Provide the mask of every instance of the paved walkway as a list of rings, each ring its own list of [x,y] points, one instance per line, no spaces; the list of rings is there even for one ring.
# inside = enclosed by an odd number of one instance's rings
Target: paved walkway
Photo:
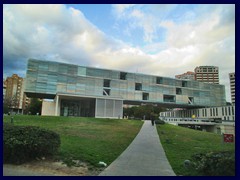
[[[123,153],[98,176],[176,176],[172,169],[167,159],[164,151],[160,142],[156,127],[151,125],[151,121],[145,121],[140,131],[136,137],[133,141]]]

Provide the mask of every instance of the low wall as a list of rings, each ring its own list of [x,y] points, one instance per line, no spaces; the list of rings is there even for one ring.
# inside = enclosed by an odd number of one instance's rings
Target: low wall
[[[44,116],[55,116],[55,102],[53,101],[54,102],[49,101],[45,101],[43,100],[42,104],[42,108],[41,115]]]

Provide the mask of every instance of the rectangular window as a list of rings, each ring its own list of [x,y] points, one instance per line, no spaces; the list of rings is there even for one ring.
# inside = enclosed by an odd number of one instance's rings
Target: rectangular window
[[[137,90],[141,91],[142,89],[142,84],[140,83],[135,83],[135,90]]]
[[[187,81],[182,81],[182,87],[187,87]]]
[[[188,97],[188,104],[193,104],[194,102],[194,98],[192,97]]]
[[[218,116],[218,108],[216,108],[216,116]]]
[[[227,117],[227,107],[225,107],[225,114]]]
[[[163,95],[163,101],[166,102],[176,102],[175,96],[171,95]]]
[[[149,93],[143,93],[142,95],[142,99],[145,100],[149,100]]]
[[[229,115],[231,115],[231,113],[230,106],[228,107]]]
[[[126,80],[127,73],[123,72],[120,72],[120,79],[122,80]]]
[[[80,76],[86,76],[86,67],[80,67],[79,65],[77,75]]]
[[[104,79],[103,86],[104,87],[110,87],[110,80],[106,79]]]
[[[224,107],[222,107],[222,116],[224,116]]]
[[[182,93],[182,89],[180,88],[176,88],[176,94],[181,95]]]
[[[163,84],[163,78],[161,77],[157,77],[156,80],[156,84]]]
[[[204,118],[204,109],[202,109],[202,115]]]
[[[234,107],[232,105],[232,115],[234,115]]]
[[[105,89],[104,87],[103,91],[103,95],[108,96],[110,96],[110,89]]]
[[[210,116],[212,116],[212,109],[210,107]]]
[[[207,110],[205,108],[205,114],[206,118],[208,115],[207,114]]]

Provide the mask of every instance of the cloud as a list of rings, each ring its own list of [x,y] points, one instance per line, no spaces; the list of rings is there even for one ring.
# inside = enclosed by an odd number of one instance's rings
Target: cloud
[[[150,15],[148,15],[144,12],[141,9],[142,5],[131,5],[131,6],[122,4],[124,5],[113,5],[113,10],[114,14],[117,18],[118,21],[122,21],[125,23],[127,23],[126,27],[123,28],[125,33],[129,36],[131,36],[133,31],[138,28],[142,29],[142,30],[144,34],[144,41],[148,42],[152,42],[153,36],[153,35],[155,32],[155,26],[153,25],[154,17]]]
[[[167,30],[167,34],[166,41],[168,49],[178,49],[178,52],[184,51],[184,49],[192,48],[189,52],[185,51],[187,56],[190,52],[194,57],[189,59],[196,64],[208,65],[212,65],[216,64],[224,68],[228,67],[228,70],[235,67],[235,28],[234,24],[223,25],[222,22],[224,22],[223,17],[219,14],[214,13],[210,13],[206,19],[197,24],[193,23],[187,23],[177,24],[173,22],[169,21],[165,21],[161,22],[161,26],[165,27]],[[229,62],[227,66],[226,67],[226,62]],[[174,55],[177,51],[172,53]],[[227,20],[229,18],[226,16]],[[219,13],[221,12],[219,9]]]
[[[234,22],[235,18],[233,15],[234,13],[234,6],[228,7],[232,10],[226,10],[225,16],[222,15],[222,12],[225,6],[217,6],[216,9],[212,9],[212,13],[208,13],[208,17],[204,19],[201,16],[199,20],[198,18],[198,23],[194,22],[187,22],[179,24],[172,21],[163,21],[159,24],[167,29],[167,34],[166,39],[167,49],[160,52],[157,56],[163,55],[162,58],[167,57],[166,54],[170,54],[168,61],[171,63],[175,62],[176,72],[178,72],[178,67],[182,70],[184,69],[189,70],[194,67],[202,65],[214,65],[219,67],[220,73],[220,83],[225,85],[227,97],[228,101],[230,98],[229,79],[228,74],[235,71],[235,24],[229,22]],[[184,63],[176,62],[177,58],[178,60]]]
[[[143,40],[147,43],[151,43],[156,40],[159,40],[159,35],[161,38],[161,30],[163,30],[159,27],[158,22],[166,17],[176,6],[177,5],[171,5],[166,4],[156,5],[157,4],[151,5],[143,5],[139,4],[129,5],[121,4],[123,5],[113,5],[113,13],[117,19],[117,21],[121,21],[127,24],[123,27],[120,28],[123,28],[125,32],[126,31],[128,36],[134,36],[134,32],[137,28],[138,29],[142,30],[143,34]]]
[[[67,8],[63,5],[9,5],[4,7],[4,30],[3,32],[4,36],[3,40],[4,44],[4,53],[12,53],[19,57],[26,58],[26,59],[31,57],[36,58],[40,58],[61,61],[67,61],[71,63],[79,63],[80,58],[83,65],[90,64],[92,57],[91,53],[100,51],[111,45],[115,45],[118,44],[108,38],[86,19],[80,11],[72,8]],[[44,12],[41,10],[44,9]]]
[[[113,5],[114,12],[120,16],[115,28],[121,28],[121,21],[127,23],[128,31],[129,35],[134,35],[134,29],[139,28],[143,30],[143,38],[146,43],[142,46],[132,46],[101,31],[85,17],[81,11],[73,8],[68,8],[64,5],[4,5],[3,10],[3,55],[4,75],[10,76],[14,73],[18,73],[23,76],[26,69],[26,62],[28,58],[33,58],[50,60],[68,63],[134,72],[173,77],[178,74],[193,70],[196,66],[207,65],[214,65],[219,66],[221,83],[224,83],[229,97],[229,86],[228,73],[233,72],[235,65],[235,25],[234,6],[216,6],[209,11],[205,10],[205,15],[200,16],[194,22],[192,18],[185,18],[186,21],[180,22],[170,18],[172,13],[177,7],[176,5],[156,6],[151,5],[147,6],[143,5]],[[199,10],[195,12],[189,11],[190,17],[195,17]],[[163,39],[157,40],[162,34],[162,28],[165,31]],[[123,20],[127,17],[127,21]]]
[[[119,18],[121,18],[121,16],[125,16],[125,11],[134,6],[136,5],[132,4],[114,4],[113,6],[114,10],[113,13]]]

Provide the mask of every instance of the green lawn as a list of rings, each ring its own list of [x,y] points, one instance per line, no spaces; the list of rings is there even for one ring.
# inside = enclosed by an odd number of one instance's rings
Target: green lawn
[[[206,132],[199,131],[182,127],[172,125],[168,124],[163,125],[157,126],[158,133],[162,144],[165,151],[168,159],[174,171],[178,175],[197,175],[194,171],[189,172],[183,165],[184,160],[190,159],[193,154],[197,153],[210,152],[226,150],[235,151],[235,144],[231,143],[232,144],[222,144],[222,136],[217,134]]]
[[[56,132],[60,135],[61,139],[61,145],[59,154],[59,158],[63,160],[80,160],[88,162],[96,167],[99,161],[103,161],[109,164],[113,161],[125,150],[135,137],[139,131],[143,123],[142,121],[128,120],[107,119],[103,119],[76,117],[60,117],[48,116],[50,117],[42,116],[35,116],[16,115],[14,118],[14,125],[27,125],[38,126],[43,128],[52,130]],[[4,116],[4,122],[10,122],[10,116]]]
[[[43,128],[52,130],[58,133],[61,138],[61,144],[60,151],[57,158],[70,162],[72,160],[78,160],[85,161],[97,167],[98,161],[103,161],[109,164],[113,161],[123,152],[136,136],[140,129],[143,123],[142,121],[130,120],[104,119],[72,117],[56,117],[52,116],[48,117],[44,116],[32,116],[16,115],[14,118],[14,125],[28,125],[39,126]],[[160,139],[169,161],[174,171],[178,175],[197,175],[196,172],[189,172],[183,165],[184,160],[190,159],[193,154],[214,151],[230,150],[235,152],[235,144],[222,144],[222,136],[217,134],[193,130],[191,129],[166,124],[164,125],[158,125],[157,128]],[[4,116],[4,122],[10,122],[10,116]]]

